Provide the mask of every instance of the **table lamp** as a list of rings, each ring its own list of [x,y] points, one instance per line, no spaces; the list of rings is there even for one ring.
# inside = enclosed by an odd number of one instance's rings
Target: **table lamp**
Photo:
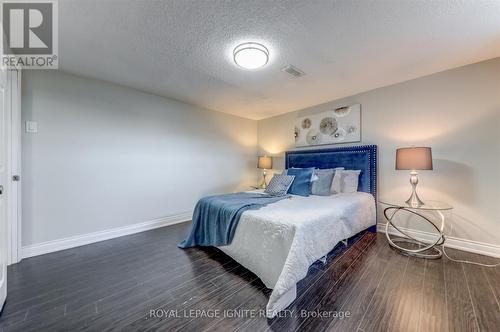
[[[417,170],[433,170],[432,151],[430,147],[410,147],[408,148],[400,148],[396,150],[396,170],[410,170],[410,182],[412,186],[412,193],[410,197],[406,202],[407,205],[411,207],[419,207],[425,204],[417,195],[416,189],[418,182],[418,174]]]
[[[272,157],[266,156],[259,156],[258,159],[258,167],[259,169],[263,169],[263,181],[260,187],[264,189],[267,188],[266,177],[267,173],[265,172],[269,169],[272,169]]]

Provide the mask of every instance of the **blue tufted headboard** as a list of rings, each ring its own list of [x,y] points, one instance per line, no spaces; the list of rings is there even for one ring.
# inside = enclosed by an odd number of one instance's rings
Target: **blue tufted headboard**
[[[365,146],[342,147],[336,148],[310,150],[288,151],[285,154],[285,164],[287,169],[292,167],[301,168],[314,167],[322,169],[328,168],[343,167],[348,170],[361,170],[358,191],[370,193],[377,199],[377,145],[363,145]]]

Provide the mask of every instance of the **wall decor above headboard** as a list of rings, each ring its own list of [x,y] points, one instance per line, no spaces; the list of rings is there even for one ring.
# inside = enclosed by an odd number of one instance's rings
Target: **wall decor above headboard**
[[[286,168],[304,168],[313,167],[323,169],[339,167],[343,167],[347,170],[361,170],[359,181],[358,191],[370,193],[377,199],[377,145],[363,145],[359,146],[332,148],[309,150],[298,150],[285,152],[285,164]]]
[[[332,144],[359,142],[361,141],[361,104],[354,104],[340,107],[321,113],[297,118],[295,126],[295,143],[296,147],[310,146]]]

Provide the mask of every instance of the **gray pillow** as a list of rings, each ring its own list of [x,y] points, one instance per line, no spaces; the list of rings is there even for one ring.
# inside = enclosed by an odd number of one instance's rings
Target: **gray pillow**
[[[329,196],[331,192],[331,187],[335,172],[335,169],[316,169],[314,172],[318,178],[316,182],[312,182],[311,193],[312,195],[325,196]]]
[[[279,174],[274,174],[274,175],[264,192],[272,196],[283,196],[287,194],[289,188],[293,182],[295,177],[296,176],[291,176]]]

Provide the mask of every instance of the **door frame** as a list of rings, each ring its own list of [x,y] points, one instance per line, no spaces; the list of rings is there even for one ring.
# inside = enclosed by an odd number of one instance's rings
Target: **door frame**
[[[7,204],[7,220],[8,234],[7,265],[17,263],[22,259],[21,250],[21,211],[21,161],[21,140],[22,130],[21,107],[21,70],[7,70],[7,85],[8,91],[6,119],[5,119],[7,139],[7,182],[5,185]],[[14,176],[18,176],[19,180],[14,180]]]

